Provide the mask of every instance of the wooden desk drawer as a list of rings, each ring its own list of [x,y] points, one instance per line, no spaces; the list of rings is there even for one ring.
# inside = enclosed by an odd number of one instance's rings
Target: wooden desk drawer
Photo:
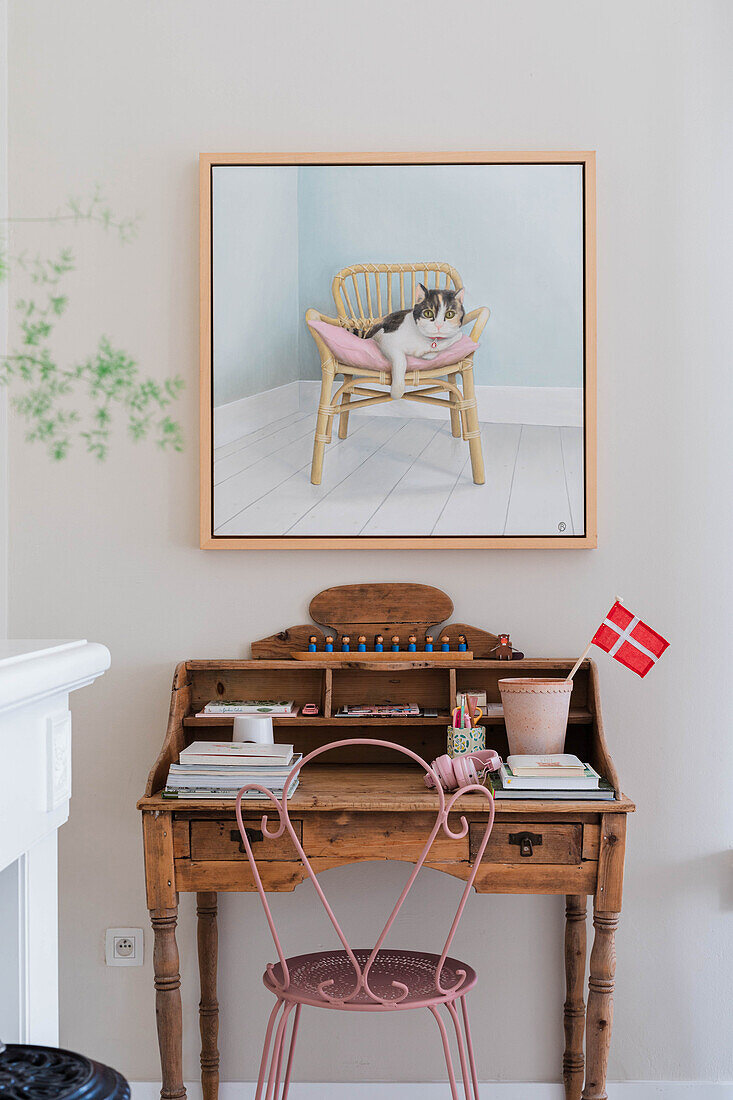
[[[364,813],[343,811],[336,813],[321,813],[310,815],[306,820],[303,845],[308,857],[315,859],[330,856],[347,859],[379,860],[386,859],[411,861],[419,858],[435,822],[435,814],[372,812]],[[427,857],[428,861],[452,862],[468,860],[468,837],[452,841],[440,830]],[[454,829],[459,827],[458,814],[450,818]]]
[[[235,819],[223,820],[191,820],[190,825],[190,858],[195,861],[216,860],[248,860]],[[249,834],[254,857],[263,860],[294,860],[298,857],[288,833],[277,839],[268,838],[262,835],[261,816],[243,819],[245,827],[253,831]],[[302,842],[302,820],[293,820],[292,825]],[[270,828],[276,828],[277,815],[269,821]]]
[[[495,823],[482,861],[509,864],[577,864],[581,862],[583,832],[583,825],[579,823],[522,822],[514,824]],[[469,825],[470,857],[472,862],[475,858],[484,834],[484,823],[474,822]]]

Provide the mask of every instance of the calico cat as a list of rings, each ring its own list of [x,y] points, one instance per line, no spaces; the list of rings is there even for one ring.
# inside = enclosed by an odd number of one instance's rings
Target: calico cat
[[[408,355],[430,360],[457,341],[461,335],[461,327],[465,313],[463,305],[464,287],[457,291],[448,288],[429,290],[420,282],[417,287],[414,308],[393,312],[364,333],[364,338],[373,338],[391,365],[391,396],[395,399],[401,398],[405,391],[406,359]]]

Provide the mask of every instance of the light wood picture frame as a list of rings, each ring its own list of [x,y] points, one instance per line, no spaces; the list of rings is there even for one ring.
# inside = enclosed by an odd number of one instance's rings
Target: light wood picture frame
[[[200,546],[205,549],[575,549],[597,547],[596,454],[596,155],[591,151],[555,152],[311,153],[201,154],[200,159]],[[406,403],[389,399],[390,370],[345,364],[324,340],[347,331],[359,336],[389,311],[412,307],[416,286],[457,291],[466,281],[465,336],[473,336],[483,373],[474,379],[472,350],[450,368],[407,369]],[[408,195],[419,213],[436,177],[453,182],[425,215],[424,248],[406,256],[398,241],[389,248],[350,228],[371,218],[365,198],[376,192],[386,221],[403,225]],[[490,276],[459,262],[468,249],[428,243],[444,209],[448,225],[473,216],[472,247],[491,257]],[[306,356],[308,375],[284,382],[270,366],[265,340],[279,341],[278,316],[300,326],[285,351],[276,349],[278,366]],[[297,248],[271,210],[272,196],[300,207]],[[519,337],[537,313],[544,318],[532,332],[536,356],[525,372],[512,359],[528,354]],[[295,277],[281,278],[282,255],[299,251]],[[508,237],[489,249],[480,243],[492,231]],[[545,363],[544,347],[557,368],[558,386]],[[275,260],[262,263],[262,249],[271,249]],[[503,166],[504,172],[480,172],[481,167]],[[384,497],[368,497],[377,483]],[[406,172],[424,165],[434,173]],[[415,226],[405,239],[420,237]]]

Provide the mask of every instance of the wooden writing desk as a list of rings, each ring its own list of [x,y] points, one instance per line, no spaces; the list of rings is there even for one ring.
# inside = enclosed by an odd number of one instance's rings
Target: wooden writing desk
[[[196,718],[194,713],[212,698],[291,698],[320,704],[320,717],[275,719],[278,739],[292,741],[300,752],[343,737],[372,736],[405,744],[429,761],[445,751],[446,725],[456,689],[483,688],[497,702],[500,676],[565,676],[572,660],[474,661],[467,666],[435,667],[422,662],[417,659],[331,668],[293,660],[187,661],[176,669],[166,738],[138,807],[142,812],[148,905],[155,937],[154,967],[163,1100],[181,1100],[186,1096],[182,1075],[182,1016],[176,928],[179,892],[197,893],[202,1085],[205,1100],[216,1100],[219,1082],[217,972],[217,894],[221,891],[252,891],[254,886],[235,822],[233,801],[171,801],[160,796],[170,765],[193,739],[229,737],[232,718]],[[566,896],[565,968],[566,976],[564,1077],[566,1100],[603,1100],[610,1040],[615,961],[614,936],[620,916],[627,813],[635,808],[623,794],[604,739],[596,667],[586,660],[574,679],[566,748],[590,762],[617,789],[615,802],[498,801],[494,828],[474,885],[479,893],[561,894]],[[398,764],[388,753],[360,748],[329,757],[335,763],[306,766],[290,805],[290,816],[316,871],[360,861],[390,859],[410,861],[418,856],[436,814],[436,795],[425,788],[420,769]],[[470,824],[464,842],[437,837],[426,864],[462,880],[468,877],[485,803],[474,794],[455,804]],[[293,891],[304,876],[286,837],[254,841],[264,886],[273,891]],[[387,700],[439,707],[438,719],[340,719],[333,714],[340,704]],[[591,955],[587,1013],[584,1001],[586,946],[586,896],[593,895],[595,936]],[[488,745],[507,755],[506,735],[502,717],[486,723]],[[272,812],[270,803],[246,802],[246,825],[258,831],[263,812]]]

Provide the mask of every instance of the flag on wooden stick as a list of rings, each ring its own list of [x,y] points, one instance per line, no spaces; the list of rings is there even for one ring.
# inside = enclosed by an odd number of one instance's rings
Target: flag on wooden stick
[[[617,599],[603,621],[569,675],[568,680],[572,678],[589,651],[592,645],[596,645],[622,664],[636,673],[641,677],[645,677],[670,644],[666,639],[626,608],[621,601]]]
[[[605,618],[593,637],[592,642],[642,678],[648,673],[670,644],[667,640],[617,600]]]

